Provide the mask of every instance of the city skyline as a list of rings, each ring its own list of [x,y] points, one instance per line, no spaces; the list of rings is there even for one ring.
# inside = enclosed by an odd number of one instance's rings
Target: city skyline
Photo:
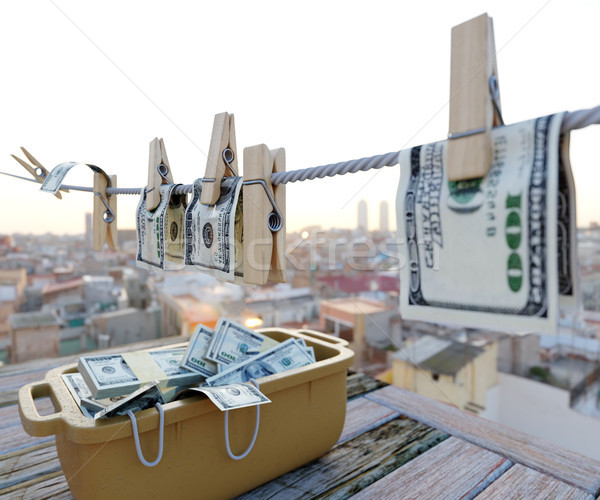
[[[467,2],[401,5],[389,2],[365,9],[351,4],[314,4],[321,14],[268,2],[255,9],[240,2],[232,9],[220,4],[150,10],[135,2],[120,7],[119,16],[75,2],[39,2],[33,12],[27,4],[9,3],[0,6],[2,17],[10,20],[0,38],[9,49],[0,55],[3,65],[17,75],[3,81],[1,130],[3,141],[1,172],[29,176],[9,155],[21,155],[19,147],[24,145],[48,170],[65,161],[88,161],[118,176],[118,187],[141,187],[147,180],[148,145],[155,136],[164,138],[175,182],[189,184],[204,173],[214,114],[227,110],[235,115],[238,160],[243,158],[243,148],[261,143],[286,149],[288,171],[387,153],[446,138],[448,130],[448,101],[451,27],[483,13],[479,2]],[[569,3],[488,2],[487,11],[494,21],[503,115],[508,124],[558,111],[584,109],[599,104],[600,69],[589,63],[600,5],[581,1]],[[389,167],[367,172],[287,184],[287,226],[292,232],[313,224],[351,229],[355,223],[355,203],[364,198],[369,206],[369,227],[378,227],[377,206],[383,199],[390,205],[390,230],[395,227],[395,200],[400,168]],[[39,185],[4,176],[0,182],[0,210],[12,215],[2,217],[0,232],[79,234],[85,229],[82,214],[92,209],[92,195],[71,191],[60,200],[39,191]],[[585,226],[597,219],[598,205],[595,189],[600,180],[594,161],[598,130],[591,127],[572,133],[572,162],[578,193],[578,225]],[[119,196],[118,227],[134,228],[138,196]],[[66,184],[92,186],[91,172],[78,166],[66,177]],[[257,62],[275,61],[277,79]],[[222,26],[213,20],[225,18],[229,21],[229,36],[222,37]],[[389,30],[380,30],[381,18],[397,20]],[[556,37],[556,27],[576,16],[578,23],[567,23]],[[361,37],[347,37],[349,26],[360,30]],[[208,50],[216,39],[221,40],[220,50]],[[344,40],[344,44],[331,45],[335,38]],[[401,22],[409,18],[428,22]],[[22,37],[25,27],[32,36]]]

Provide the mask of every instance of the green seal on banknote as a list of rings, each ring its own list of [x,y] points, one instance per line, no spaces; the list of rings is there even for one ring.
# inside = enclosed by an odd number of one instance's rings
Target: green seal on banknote
[[[447,202],[448,208],[458,213],[471,213],[477,211],[483,203],[484,199],[484,195],[480,188],[483,178],[473,179],[457,181],[448,181],[449,196]]]

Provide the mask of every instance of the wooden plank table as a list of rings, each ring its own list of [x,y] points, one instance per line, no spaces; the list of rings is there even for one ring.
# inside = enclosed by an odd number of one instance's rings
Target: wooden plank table
[[[340,438],[334,447],[322,457],[277,478],[239,497],[243,499],[344,498],[354,495],[358,498],[475,498],[479,500],[497,498],[543,498],[594,499],[600,496],[600,463],[530,436],[469,414],[455,408],[388,385],[363,375],[350,373],[347,379],[348,400],[345,424]],[[76,361],[77,355],[0,367],[0,497],[21,499],[72,498],[58,459],[53,438],[35,438],[27,435],[21,427],[16,401],[16,390],[25,383],[42,379],[49,369]],[[110,349],[106,352],[121,352],[171,344],[187,340],[181,337],[172,337]],[[52,411],[50,402],[40,402],[38,409]]]

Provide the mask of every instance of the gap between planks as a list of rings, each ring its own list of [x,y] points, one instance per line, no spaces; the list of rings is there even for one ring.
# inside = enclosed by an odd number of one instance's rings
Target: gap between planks
[[[551,444],[541,439],[467,413],[457,408],[416,394],[394,386],[388,386],[364,396],[365,398],[389,406],[414,419],[508,458],[515,463],[520,463],[540,472],[547,474],[575,487],[580,488],[596,497],[600,491],[600,462],[571,451]]]

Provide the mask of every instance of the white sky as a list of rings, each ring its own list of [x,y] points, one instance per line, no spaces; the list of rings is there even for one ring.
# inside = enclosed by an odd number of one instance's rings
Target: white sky
[[[587,108],[600,104],[600,67],[598,63],[600,4],[592,0],[454,2],[197,2],[113,1],[95,2],[38,0],[0,3],[0,61],[3,72],[0,96],[0,171],[28,175],[8,154],[20,154],[19,146],[24,146],[49,169],[66,160],[93,163],[119,178],[119,187],[138,187],[146,184],[149,142],[156,136],[164,138],[175,181],[186,184],[203,175],[214,115],[225,110],[235,114],[239,159],[244,147],[260,143],[286,148],[288,170],[380,154],[444,138],[447,134],[450,50],[450,29],[455,25],[485,12],[493,16],[504,119],[509,123],[559,111]],[[311,225],[356,227],[356,202],[367,199],[371,229],[377,225],[379,202],[384,198],[394,208],[399,168],[392,168],[288,185],[288,231]],[[84,229],[84,213],[92,208],[91,194],[71,192],[60,201],[29,183],[0,175],[0,233],[25,232],[81,233]],[[578,192],[579,224],[598,219],[600,172],[596,153],[600,127],[573,133],[572,160]],[[137,196],[119,196],[119,228],[133,228]],[[66,177],[67,184],[92,185],[92,172],[79,166]]]

